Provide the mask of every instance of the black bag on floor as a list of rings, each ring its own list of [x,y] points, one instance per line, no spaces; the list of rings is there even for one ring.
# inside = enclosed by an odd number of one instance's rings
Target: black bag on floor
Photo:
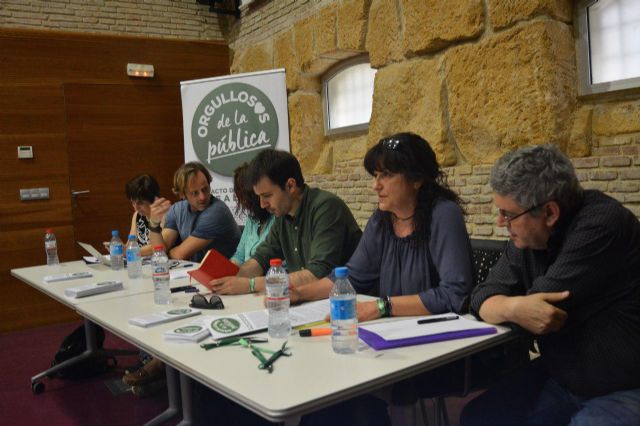
[[[103,355],[90,357],[56,372],[50,376],[64,379],[81,379],[90,377],[104,373],[117,365],[117,360],[112,356],[105,356]],[[84,325],[80,325],[70,334],[64,338],[52,362],[52,366],[57,365],[67,360],[82,354],[87,348]],[[94,325],[96,345],[98,349],[102,348],[105,340],[105,334],[102,327]]]

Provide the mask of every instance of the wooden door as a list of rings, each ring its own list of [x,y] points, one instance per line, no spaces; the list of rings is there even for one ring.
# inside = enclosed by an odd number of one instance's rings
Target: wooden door
[[[111,229],[118,229],[124,242],[129,231],[133,209],[124,192],[125,183],[134,176],[145,173],[151,174],[159,181],[162,195],[174,200],[171,190],[173,173],[184,161],[182,118],[179,86],[143,86],[87,84],[68,84],[64,86],[66,110],[70,191],[90,191],[85,194],[72,197],[73,223],[76,241],[89,242],[102,251],[102,242],[110,239]],[[86,255],[81,248],[77,246],[77,255]]]

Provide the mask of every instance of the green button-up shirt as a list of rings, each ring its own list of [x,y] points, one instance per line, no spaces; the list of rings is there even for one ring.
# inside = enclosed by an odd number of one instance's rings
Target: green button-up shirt
[[[344,202],[332,193],[304,185],[302,201],[294,217],[287,215],[276,219],[267,238],[256,250],[252,258],[259,262],[265,274],[269,267],[269,260],[273,258],[285,258],[288,272],[295,272],[307,268],[316,278],[322,278],[330,274],[333,268],[345,265],[357,246],[362,233],[351,212]]]

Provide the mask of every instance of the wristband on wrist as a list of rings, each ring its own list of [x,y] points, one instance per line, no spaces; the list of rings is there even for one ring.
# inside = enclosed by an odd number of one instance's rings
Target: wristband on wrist
[[[255,277],[251,277],[249,280],[249,291],[250,293],[254,293],[256,292],[255,287]]]
[[[385,317],[385,307],[384,302],[381,298],[377,298],[379,299],[376,299],[377,306],[379,311],[380,317]]]
[[[161,233],[162,229],[159,222],[155,222],[150,219],[148,221],[148,228],[150,231],[151,232],[157,233]]]
[[[392,305],[390,296],[387,296],[383,298],[383,300],[385,311],[385,316],[387,316],[388,317],[392,315]]]

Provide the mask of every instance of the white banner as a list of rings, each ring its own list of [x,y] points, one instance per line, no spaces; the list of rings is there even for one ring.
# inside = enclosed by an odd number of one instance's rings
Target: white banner
[[[261,150],[273,148],[290,151],[285,69],[275,70],[233,75],[181,82],[185,161],[199,161],[209,169],[213,177],[211,186],[212,194],[226,203],[235,214],[236,204],[233,189],[233,171],[243,163],[251,161]],[[243,223],[243,218],[235,217],[239,223]]]

